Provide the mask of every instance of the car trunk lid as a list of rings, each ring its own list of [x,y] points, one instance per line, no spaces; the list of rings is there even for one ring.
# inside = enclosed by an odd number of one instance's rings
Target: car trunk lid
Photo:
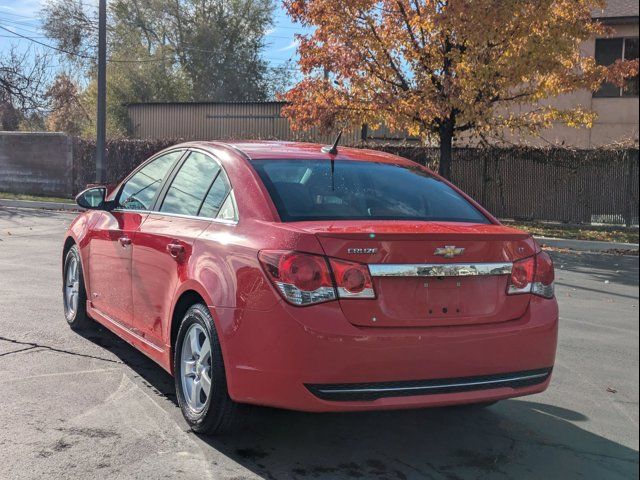
[[[508,296],[506,292],[512,262],[535,254],[537,246],[529,234],[500,225],[435,222],[379,221],[369,222],[298,222],[295,227],[316,236],[327,256],[367,264],[372,275],[377,298],[373,300],[357,299],[340,299],[340,305],[348,320],[354,325],[376,327],[413,327],[474,324],[502,322],[518,318],[524,314],[529,302],[529,295]]]

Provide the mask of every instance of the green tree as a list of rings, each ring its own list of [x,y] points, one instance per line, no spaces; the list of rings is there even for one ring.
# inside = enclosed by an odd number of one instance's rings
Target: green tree
[[[111,0],[109,4],[107,93],[109,134],[125,133],[128,129],[125,103],[157,101],[246,101],[271,99],[288,84],[288,69],[272,69],[261,56],[264,46],[264,35],[271,26],[274,6],[273,0]],[[81,0],[49,0],[43,11],[44,20],[43,28],[67,61],[88,78],[87,87],[84,95],[89,106],[95,99],[96,20],[94,10],[87,10]]]
[[[264,100],[267,94],[265,82],[269,71],[267,63],[261,58],[266,30],[272,25],[273,0],[115,0],[112,4],[115,37],[119,39],[135,35],[138,43],[146,47],[148,55],[158,51],[182,70],[191,84],[191,97],[195,100]],[[114,52],[119,50],[116,40]]]

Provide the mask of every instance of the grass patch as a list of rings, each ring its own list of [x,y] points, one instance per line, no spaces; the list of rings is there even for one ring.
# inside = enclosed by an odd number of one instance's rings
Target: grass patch
[[[577,226],[528,222],[507,222],[505,224],[528,232],[536,236],[569,239],[598,241],[626,243],[639,243],[639,234],[638,229],[631,229],[616,227],[600,226]]]
[[[31,195],[21,194],[16,194],[4,192],[0,192],[0,199],[16,200],[39,201],[52,202],[73,204],[75,203],[72,199],[56,197],[42,196]]]

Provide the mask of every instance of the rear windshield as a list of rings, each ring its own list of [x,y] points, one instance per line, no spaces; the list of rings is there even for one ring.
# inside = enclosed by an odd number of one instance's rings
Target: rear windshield
[[[409,220],[490,223],[486,217],[452,188],[420,168],[394,164],[339,160],[332,163],[327,160],[254,160],[252,164],[260,176],[272,198],[282,221],[329,220]]]

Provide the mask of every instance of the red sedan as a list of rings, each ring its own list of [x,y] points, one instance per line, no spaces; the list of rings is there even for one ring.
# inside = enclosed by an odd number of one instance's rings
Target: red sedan
[[[76,201],[88,210],[75,219],[64,242],[63,293],[66,319],[72,328],[84,328],[94,319],[136,347],[174,376],[179,404],[191,428],[202,433],[226,430],[238,416],[241,403],[317,412],[409,408],[464,404],[487,404],[503,399],[542,392],[549,384],[556,351],[558,316],[552,261],[528,234],[504,226],[460,190],[428,170],[405,159],[375,151],[341,148],[337,151],[306,143],[198,143],[177,145],[150,158],[110,192],[102,186],[81,192]]]

